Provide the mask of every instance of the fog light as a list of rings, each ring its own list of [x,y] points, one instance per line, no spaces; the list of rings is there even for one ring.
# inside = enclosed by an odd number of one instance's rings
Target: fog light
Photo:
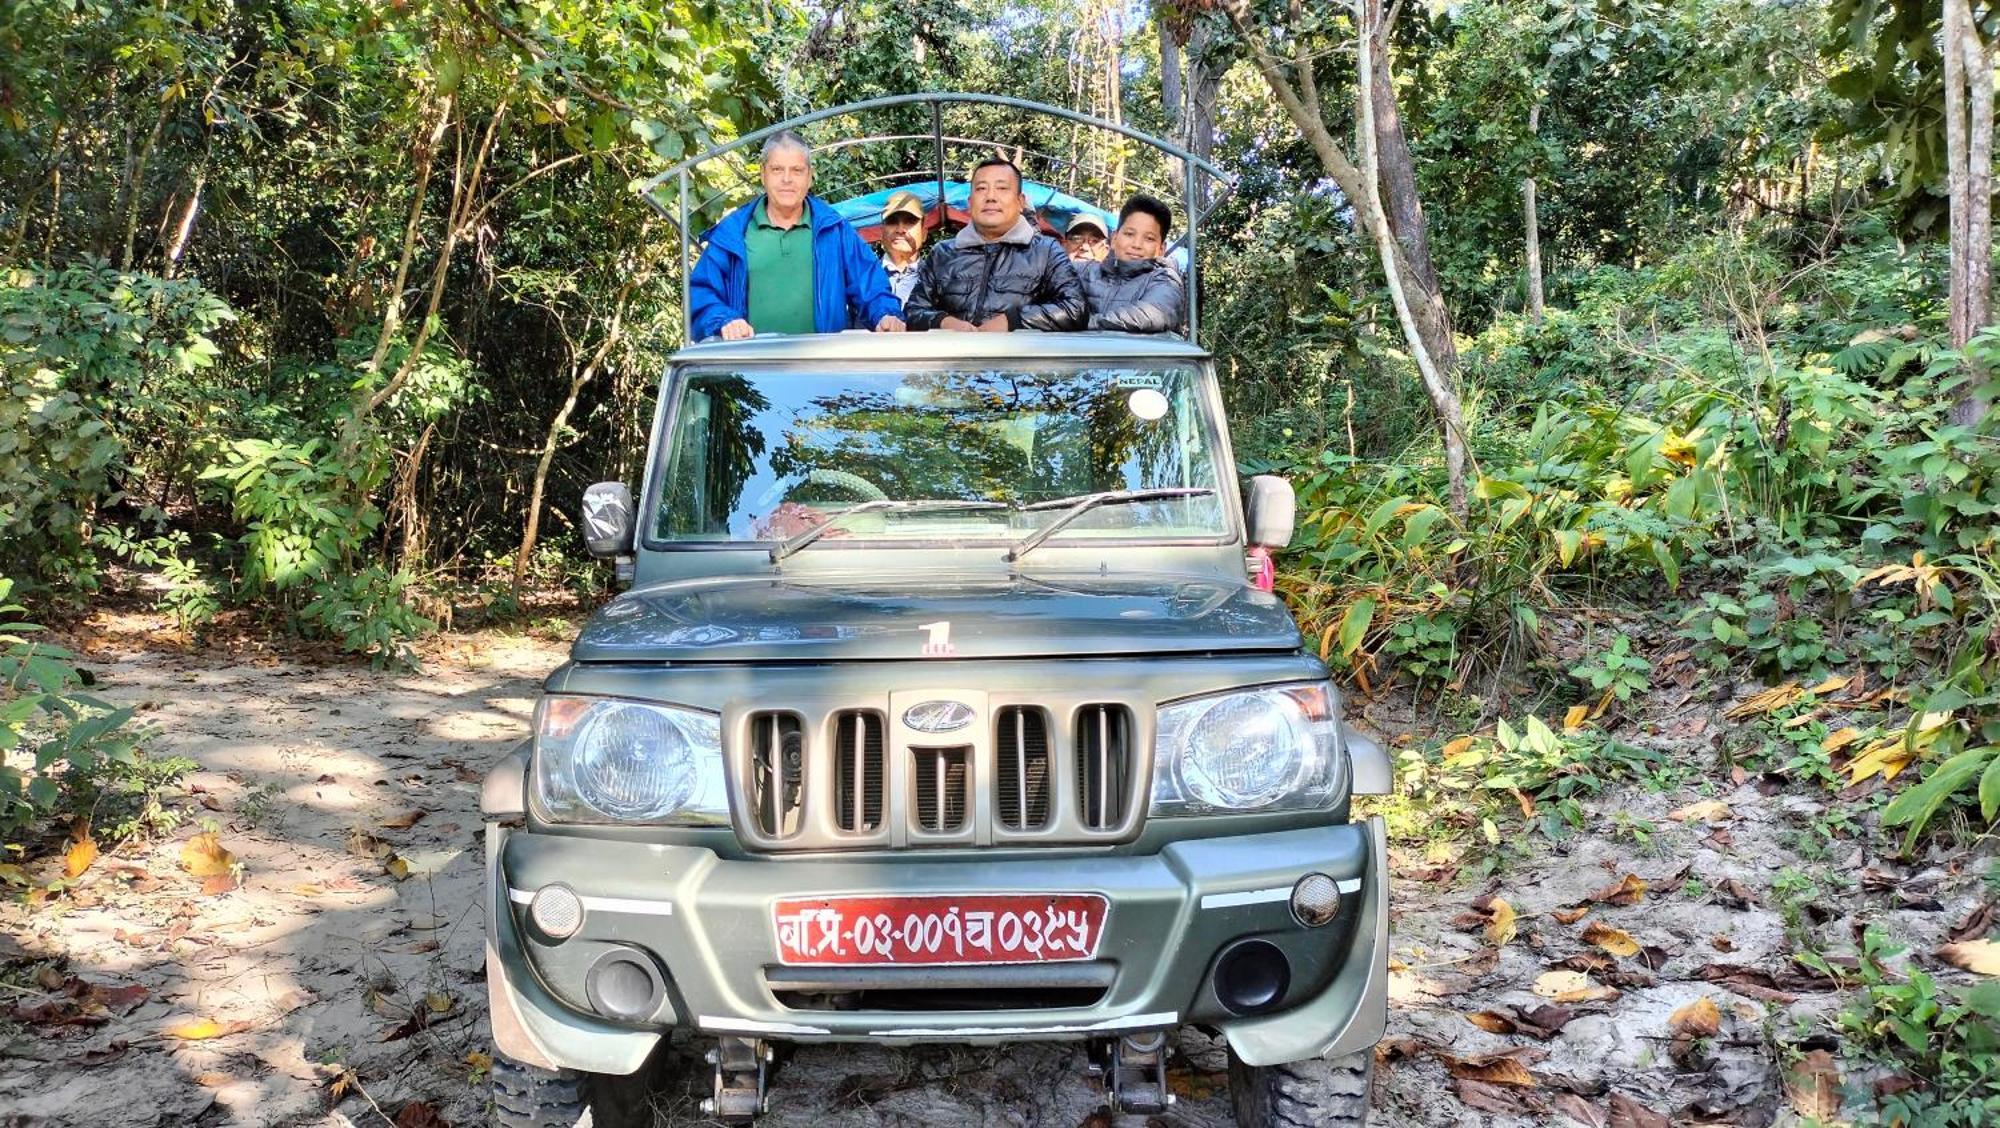
[[[1341,899],[1336,880],[1322,873],[1313,872],[1304,876],[1294,885],[1290,900],[1292,914],[1299,923],[1311,929],[1327,925],[1338,915]]]
[[[665,978],[652,960],[635,950],[617,949],[599,958],[588,971],[586,977],[586,998],[599,1013],[626,1021],[645,1021],[657,1012],[665,996]]]
[[[529,907],[530,917],[539,930],[552,939],[566,939],[580,928],[583,918],[583,907],[578,896],[565,885],[556,884],[543,887],[534,894]]]
[[[1251,1014],[1272,1008],[1281,1002],[1289,986],[1291,970],[1288,959],[1276,945],[1260,940],[1245,940],[1231,947],[1218,959],[1213,981],[1216,997],[1234,1014]]]

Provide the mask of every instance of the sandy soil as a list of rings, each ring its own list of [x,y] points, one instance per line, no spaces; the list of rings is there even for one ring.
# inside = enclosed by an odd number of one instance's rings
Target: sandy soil
[[[481,974],[479,775],[525,732],[538,682],[564,655],[556,642],[493,632],[436,639],[420,675],[261,653],[185,654],[151,643],[142,625],[93,633],[82,645],[107,697],[135,705],[158,731],[154,754],[185,754],[203,765],[179,799],[191,820],[169,836],[103,855],[66,897],[34,909],[13,900],[0,909],[0,960],[12,965],[9,1005],[31,1005],[86,983],[117,990],[102,1026],[0,1022],[0,1125],[397,1124],[404,1127],[483,1124],[482,1054],[489,1052]],[[1425,858],[1398,858],[1392,1027],[1377,1069],[1376,1122],[1392,1125],[1640,1124],[1622,1100],[1686,1123],[1772,1124],[1796,1121],[1780,1066],[1815,1048],[1812,1019],[1840,1005],[1826,985],[1789,971],[1787,930],[1771,889],[1784,867],[1877,874],[1920,897],[1841,893],[1802,921],[1838,951],[1862,919],[1887,925],[1925,952],[1981,902],[1974,872],[1900,867],[1839,839],[1806,860],[1796,846],[1819,803],[1726,780],[1708,789],[1730,809],[1717,825],[1668,821],[1667,812],[1704,794],[1627,792],[1593,801],[1588,835],[1536,850],[1484,884]],[[1110,1120],[1074,1046],[1026,1046],[998,1050],[803,1048],[782,1061],[769,1125],[1112,1125]],[[1163,1126],[1231,1125],[1220,1046],[1191,1032],[1181,1038],[1174,1083],[1182,1099]],[[198,818],[212,819],[244,874],[240,888],[207,888],[176,864]],[[1570,1004],[1558,1023],[1531,988],[1549,968],[1596,952],[1591,983],[1616,985],[1617,997]],[[1564,925],[1548,914],[1620,882],[1629,873],[1649,883],[1637,904],[1595,904],[1587,918]],[[1469,903],[1491,891],[1517,910],[1517,936],[1496,950]],[[1673,1041],[1669,1016],[1704,997],[1716,1005],[1720,1032],[1696,1043]],[[1675,754],[1712,760],[1720,729],[1668,726],[1653,739]],[[1491,1034],[1465,1016],[1513,1007],[1561,1029]],[[1593,921],[1622,930],[1645,951],[1612,959],[1580,938]],[[1649,841],[1614,834],[1618,812],[1657,828]],[[192,1041],[172,1034],[206,1018],[222,1028]],[[691,1123],[692,1096],[666,1102],[675,1123]],[[1373,716],[1378,729],[1406,728],[1409,717]]]

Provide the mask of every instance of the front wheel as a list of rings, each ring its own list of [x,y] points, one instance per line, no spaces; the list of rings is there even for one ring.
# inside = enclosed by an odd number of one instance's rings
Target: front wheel
[[[1372,1049],[1333,1059],[1313,1059],[1270,1066],[1250,1066],[1229,1054],[1229,1084],[1236,1116],[1241,1128],[1325,1128],[1366,1125],[1369,1109],[1374,1057]]]
[[[654,1117],[652,1099],[654,1088],[653,1070],[647,1067],[628,1077],[583,1073],[571,1070],[547,1070],[495,1054],[491,1070],[492,1128],[573,1128],[586,1121],[594,1128],[652,1128]]]

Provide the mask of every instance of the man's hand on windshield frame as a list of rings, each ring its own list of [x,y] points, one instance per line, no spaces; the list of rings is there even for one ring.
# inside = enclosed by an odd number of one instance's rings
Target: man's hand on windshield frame
[[[754,336],[754,329],[746,319],[738,318],[727,323],[720,329],[720,335],[723,340],[732,341],[748,339]]]
[[[894,315],[885,315],[875,324],[874,331],[891,333],[907,331],[905,321]]]

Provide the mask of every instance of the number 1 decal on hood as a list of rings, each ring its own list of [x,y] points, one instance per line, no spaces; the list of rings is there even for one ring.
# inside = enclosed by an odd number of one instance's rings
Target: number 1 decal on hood
[[[921,655],[929,657],[950,657],[955,655],[955,648],[950,639],[950,631],[951,625],[949,620],[920,625],[918,629],[925,632],[925,640],[921,647]]]

